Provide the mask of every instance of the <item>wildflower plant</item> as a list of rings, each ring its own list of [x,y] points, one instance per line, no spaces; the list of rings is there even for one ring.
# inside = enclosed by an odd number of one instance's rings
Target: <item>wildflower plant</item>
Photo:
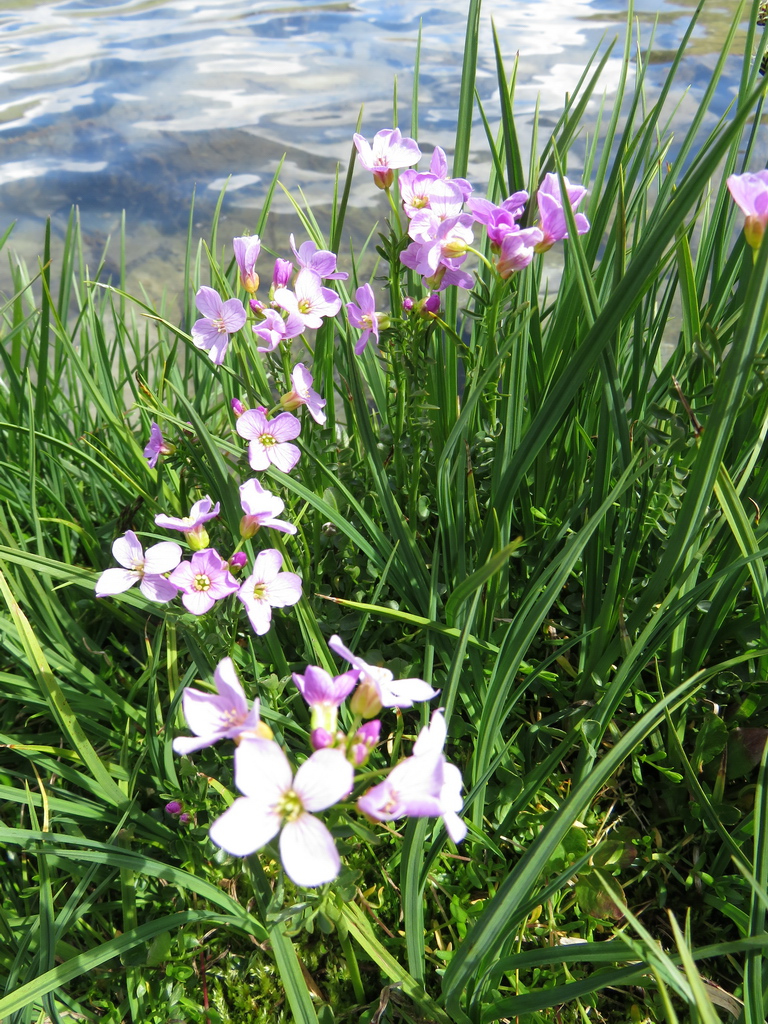
[[[4,475],[0,530],[1,651],[0,837],[6,849],[0,1018],[24,1020],[98,1011],[106,1020],[168,1020],[235,1019],[235,992],[259,1024],[289,1012],[299,1024],[388,1013],[446,1024],[538,1019],[670,1020],[715,1018],[696,964],[705,961],[746,1021],[764,1020],[765,740],[768,677],[766,467],[768,275],[765,171],[754,170],[763,88],[750,48],[732,109],[710,119],[711,91],[678,139],[668,138],[666,106],[679,62],[658,99],[643,93],[648,66],[628,24],[613,111],[590,123],[607,51],[573,91],[549,135],[536,114],[529,146],[514,115],[514,78],[497,44],[498,114],[475,97],[479,5],[473,1],[453,152],[434,145],[414,87],[410,118],[362,124],[327,223],[296,199],[297,227],[268,254],[270,190],[259,218],[225,239],[218,214],[186,282],[181,324],[105,281],[72,275],[87,260],[69,250],[57,285],[49,237],[37,281],[16,266],[13,293],[2,307]],[[344,223],[354,176],[376,204],[376,252],[348,246]],[[488,152],[471,165],[470,138],[474,112],[487,128]],[[738,38],[736,20],[723,41],[721,70]],[[473,180],[469,165],[491,167],[488,181]]]

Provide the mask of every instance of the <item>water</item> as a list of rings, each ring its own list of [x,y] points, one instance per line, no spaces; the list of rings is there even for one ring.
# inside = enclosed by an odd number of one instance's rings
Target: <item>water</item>
[[[122,209],[127,214],[130,274],[151,287],[180,280],[191,195],[196,190],[196,223],[204,234],[221,187],[230,175],[221,238],[254,229],[265,192],[283,156],[282,183],[298,198],[298,188],[321,213],[330,200],[337,163],[346,164],[361,106],[366,136],[392,124],[393,80],[397,78],[400,124],[408,130],[416,40],[422,23],[419,141],[427,152],[436,143],[449,149],[455,128],[467,0],[354,0],[348,3],[311,0],[89,0],[3,0],[0,29],[0,232],[14,219],[13,247],[34,267],[41,247],[45,217],[52,216],[55,235],[61,237],[72,203],[79,205],[84,231],[93,253],[119,228]],[[626,10],[621,0],[485,0],[477,86],[491,117],[496,115],[496,79],[490,20],[492,16],[510,67],[516,50],[520,55],[516,112],[523,136],[539,95],[544,123],[553,123],[595,45],[622,33]],[[682,119],[705,85],[737,0],[710,0],[680,77],[692,88],[677,117]],[[642,0],[637,13],[647,40],[653,18],[659,15],[657,79],[688,23],[693,3]],[[351,202],[361,223],[381,213],[380,195],[362,172],[356,175]],[[274,244],[286,249],[277,233],[297,227],[288,199],[280,192],[275,198]],[[731,100],[740,66],[736,55],[726,70],[717,102],[723,110]],[[618,56],[608,63],[604,82],[609,98],[619,70]],[[481,160],[469,169],[481,190],[489,167]],[[481,128],[477,127],[477,153],[482,154]]]

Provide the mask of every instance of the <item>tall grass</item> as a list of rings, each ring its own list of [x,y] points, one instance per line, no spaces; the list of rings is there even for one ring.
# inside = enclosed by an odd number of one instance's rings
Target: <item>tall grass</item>
[[[766,507],[768,246],[753,260],[725,185],[727,175],[750,167],[764,106],[750,28],[738,97],[708,135],[702,130],[742,16],[756,23],[757,3],[735,18],[709,86],[687,132],[669,134],[669,102],[701,4],[657,95],[645,88],[649,60],[628,17],[615,104],[590,115],[610,49],[595,54],[549,137],[535,117],[527,167],[514,118],[515,74],[496,39],[500,111],[480,110],[492,163],[489,199],[536,187],[547,171],[588,182],[589,234],[570,231],[556,288],[548,255],[503,283],[479,261],[472,293],[447,291],[439,319],[405,316],[400,297],[419,294],[419,280],[398,261],[404,227],[393,217],[378,241],[377,297],[390,296],[392,324],[380,348],[354,356],[355,333],[342,313],[317,331],[312,362],[315,386],[327,399],[328,424],[303,420],[301,461],[293,474],[267,473],[299,532],[277,546],[304,581],[304,598],[257,638],[231,608],[197,618],[133,592],[97,602],[93,587],[115,537],[132,528],[158,540],[155,513],[185,514],[195,497],[208,494],[223,505],[215,537],[238,536],[244,446],[232,429],[231,398],[254,406],[289,388],[290,359],[261,359],[244,330],[221,369],[190,344],[192,297],[201,283],[238,295],[236,267],[220,253],[219,205],[207,245],[189,241],[185,323],[176,324],[85,263],[77,216],[71,218],[56,275],[49,231],[41,268],[29,272],[11,257],[13,292],[2,304],[0,614],[0,793],[6,866],[0,908],[0,1017],[14,1024],[78,1014],[103,1021],[430,1020],[444,1022],[636,1020],[713,1023],[725,1013],[751,1024],[764,1019],[766,727],[768,661]],[[208,825],[232,800],[231,756],[211,749],[184,760],[172,755],[183,690],[229,654],[276,736],[306,749],[311,722],[289,678],[309,663],[334,668],[325,639],[337,631],[359,653],[440,688],[453,761],[463,769],[470,836],[454,849],[439,821],[415,819],[389,827],[350,817],[335,822],[345,867],[335,884],[300,891],[285,878],[271,847],[244,862],[227,856],[208,840]],[[469,153],[481,4],[471,0],[452,173],[465,174]],[[340,171],[327,239],[312,211],[296,200],[297,220],[319,247],[340,249],[353,166]],[[371,764],[376,770],[398,760],[429,715],[424,707],[399,714]],[[177,451],[150,470],[141,452],[154,420]],[[366,260],[353,254],[337,292],[349,302]],[[184,826],[163,810],[178,799],[192,818]],[[411,102],[412,133],[419,126],[417,82]],[[266,224],[274,182],[257,225]]]

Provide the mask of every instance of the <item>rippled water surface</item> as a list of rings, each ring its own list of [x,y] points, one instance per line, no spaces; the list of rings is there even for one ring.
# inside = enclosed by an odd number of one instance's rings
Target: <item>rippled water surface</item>
[[[15,219],[14,245],[32,264],[40,247],[43,220],[50,215],[60,235],[73,202],[79,205],[85,233],[94,249],[119,228],[121,210],[126,209],[132,273],[154,280],[180,266],[192,192],[196,190],[196,221],[204,228],[227,176],[231,176],[223,213],[233,234],[253,228],[266,189],[283,156],[282,183],[320,207],[329,200],[337,163],[348,161],[351,136],[363,107],[362,131],[369,136],[392,123],[393,83],[397,78],[401,127],[410,127],[410,100],[419,24],[422,28],[419,139],[427,152],[435,143],[450,147],[455,126],[467,0],[360,0],[322,3],[315,0],[127,0],[123,2],[3,0],[0,19],[0,232]],[[621,0],[486,0],[477,89],[494,115],[495,71],[490,21],[492,16],[507,60],[521,54],[516,108],[523,136],[539,95],[545,124],[560,112],[565,92],[574,86],[590,53],[603,39],[622,33],[626,9]],[[680,107],[680,119],[706,84],[736,0],[711,0],[691,45],[680,80],[691,85],[691,98]],[[642,0],[638,13],[645,39],[657,14],[657,81],[688,23],[693,4]],[[378,208],[379,197],[363,174],[356,176],[352,199],[355,209]],[[740,66],[736,55],[728,66],[717,103],[723,110],[731,100]],[[609,98],[619,65],[616,57],[606,67],[605,84]],[[488,169],[482,160],[469,170],[481,188]],[[280,193],[275,209],[288,212],[288,200]]]

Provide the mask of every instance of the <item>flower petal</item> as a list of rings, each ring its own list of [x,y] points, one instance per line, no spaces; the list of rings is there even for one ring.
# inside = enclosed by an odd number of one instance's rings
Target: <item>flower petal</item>
[[[166,541],[154,545],[147,549],[145,557],[144,571],[148,574],[155,575],[169,572],[176,568],[180,561],[183,553],[180,545],[176,542]]]
[[[136,568],[139,564],[143,564],[144,556],[143,548],[136,534],[132,531],[128,530],[123,537],[118,538],[113,542],[112,549],[112,553],[115,559],[123,566],[130,569]]]
[[[139,577],[138,573],[132,570],[115,568],[104,570],[96,582],[95,589],[96,597],[103,597],[125,592],[138,581]]]
[[[285,443],[275,445],[266,452],[268,461],[278,469],[285,473],[289,473],[299,461],[301,453],[299,448],[293,444]],[[251,461],[251,465],[254,469],[259,468]]]
[[[352,791],[354,771],[352,766],[340,749],[323,749],[315,752],[297,771],[293,785],[295,792],[300,796],[303,806],[309,811],[317,811],[326,809],[347,796]]]
[[[141,581],[139,587],[143,595],[149,600],[160,603],[166,603],[174,599],[178,592],[177,586],[161,575],[145,575]]]
[[[216,844],[234,856],[247,856],[264,846],[276,835],[280,827],[280,816],[267,810],[256,801],[247,797],[241,797],[236,799],[229,809],[212,823],[209,833],[211,840]]]
[[[282,572],[267,586],[267,597],[272,607],[285,607],[295,605],[302,597],[302,584],[301,577],[291,572]]]
[[[268,805],[275,803],[281,795],[291,788],[293,773],[285,753],[275,741],[244,738],[235,751],[235,782],[238,789],[247,796],[264,802]]]
[[[322,822],[310,814],[302,814],[298,819],[287,824],[283,829],[280,839],[280,851],[282,863],[287,875],[295,884],[307,887],[315,887],[331,881],[338,875],[340,868],[340,857],[330,832]]]

